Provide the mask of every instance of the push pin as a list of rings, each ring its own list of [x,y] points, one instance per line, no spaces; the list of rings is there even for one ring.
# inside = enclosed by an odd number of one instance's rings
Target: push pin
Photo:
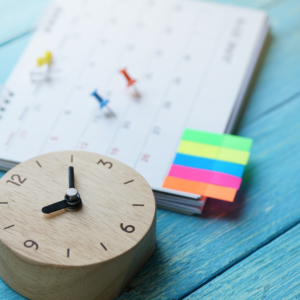
[[[127,81],[127,87],[132,87],[134,91],[134,95],[136,98],[140,98],[141,96],[141,95],[135,86],[136,80],[132,79],[127,72],[126,68],[123,68],[125,69],[120,70],[120,74],[121,72],[125,77]]]
[[[50,69],[50,67],[52,63],[52,53],[50,51],[46,51],[45,54],[45,56],[37,59],[37,65],[40,67],[46,64]]]
[[[49,80],[50,78],[49,76],[52,63],[53,63],[52,53],[50,51],[46,51],[44,57],[39,58],[38,57],[36,61],[39,68],[43,67],[44,65],[46,66],[46,70],[39,72],[31,72],[31,77],[32,81],[37,81],[36,78],[37,75],[38,77],[38,81],[45,80]]]
[[[96,90],[92,93],[91,94],[92,97],[93,95],[100,104],[100,109],[103,109],[101,108],[106,107],[110,114],[110,115],[115,116],[114,112],[111,110],[107,104],[109,103],[109,100],[104,100],[97,92],[97,90]]]

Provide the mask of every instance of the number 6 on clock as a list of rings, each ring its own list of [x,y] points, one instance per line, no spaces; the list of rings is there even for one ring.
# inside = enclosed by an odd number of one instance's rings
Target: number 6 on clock
[[[124,229],[123,224],[122,222],[120,225],[120,226],[122,230],[128,233],[131,233],[135,231],[135,227],[131,225],[127,225]]]

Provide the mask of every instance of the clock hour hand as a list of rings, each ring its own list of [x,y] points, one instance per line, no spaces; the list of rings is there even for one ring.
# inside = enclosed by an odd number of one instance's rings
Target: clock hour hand
[[[66,193],[65,198],[64,200],[60,201],[44,207],[42,208],[42,212],[46,214],[47,214],[63,209],[65,209],[69,211],[74,211],[79,210],[82,206],[82,201],[78,192],[75,188],[74,172],[74,168],[70,166],[68,170],[69,174],[69,188]]]
[[[68,200],[62,200],[62,201],[46,206],[42,208],[42,212],[45,214],[47,214],[63,209],[67,208],[69,205],[67,201]]]

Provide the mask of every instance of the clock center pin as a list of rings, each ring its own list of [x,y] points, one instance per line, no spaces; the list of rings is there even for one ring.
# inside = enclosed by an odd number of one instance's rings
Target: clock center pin
[[[65,210],[71,211],[75,211],[79,210],[82,206],[82,202],[79,194],[77,190],[78,189],[73,188],[69,188],[66,193],[65,198],[67,202],[70,206],[65,208],[67,209]]]
[[[69,188],[66,193],[66,196],[67,200],[71,201],[69,202],[74,202],[74,200],[77,200],[77,194],[79,197],[78,191],[74,188]]]

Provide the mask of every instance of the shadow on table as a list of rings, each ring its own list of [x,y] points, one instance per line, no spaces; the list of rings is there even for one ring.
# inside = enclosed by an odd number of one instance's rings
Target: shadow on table
[[[142,268],[135,277],[130,283],[124,290],[118,299],[131,299],[133,293],[136,297],[140,296],[143,300],[143,295],[147,290],[149,293],[149,288],[154,290],[160,287],[161,280],[163,280],[165,275],[164,272],[153,272],[153,270],[158,270],[156,269],[165,270],[172,267],[170,265],[170,257],[165,257],[160,241],[156,241],[156,249],[151,257]],[[146,282],[144,278],[148,278]],[[147,283],[148,280],[151,284]]]
[[[251,187],[252,178],[253,174],[254,166],[249,162],[244,172],[242,185],[236,195],[235,199],[233,203],[210,198],[208,198],[203,212],[200,218],[206,219],[211,218],[221,218],[233,220],[235,219],[239,219],[245,207],[245,200],[247,196],[248,191]],[[257,80],[273,38],[270,32],[269,32],[266,39],[253,75],[246,94],[244,103],[242,108],[241,108],[239,117],[237,119],[236,125],[232,133],[238,132],[241,121],[242,116],[246,108],[248,100],[250,97],[253,89]]]
[[[247,197],[248,192],[251,188],[252,181],[254,168],[253,164],[249,163],[246,167],[245,172],[243,178],[242,184],[236,195],[234,202],[230,202],[209,198],[208,198],[203,212],[200,218],[206,219],[215,218],[221,218],[233,220],[235,219],[239,219],[245,207],[245,201]]]

